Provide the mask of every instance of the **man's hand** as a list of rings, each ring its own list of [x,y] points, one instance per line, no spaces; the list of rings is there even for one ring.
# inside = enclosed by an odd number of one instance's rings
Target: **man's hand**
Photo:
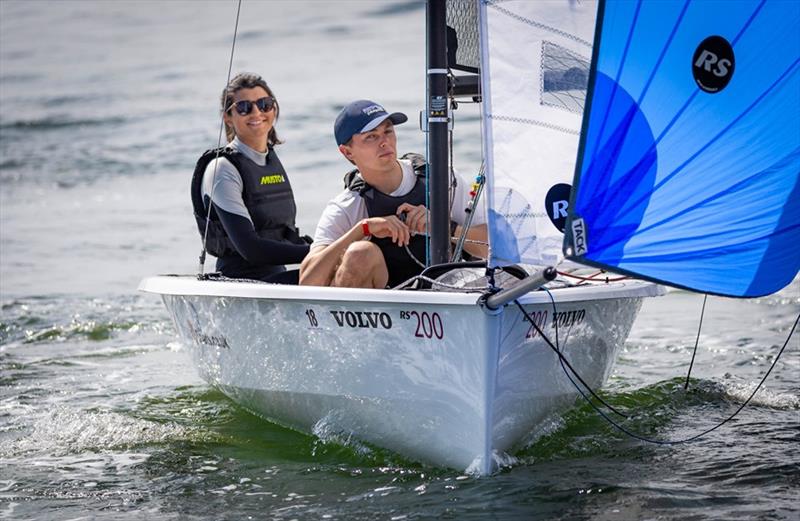
[[[407,214],[404,221],[406,225],[411,232],[426,234],[427,232],[427,225],[429,221],[428,209],[423,205],[414,206],[408,203],[402,203],[397,210],[397,215],[399,216],[403,213]]]
[[[394,243],[400,246],[405,246],[409,244],[411,236],[410,228],[396,216],[392,215],[383,217],[375,217],[366,219],[362,222],[368,225],[369,234],[377,238],[385,238],[390,237]]]

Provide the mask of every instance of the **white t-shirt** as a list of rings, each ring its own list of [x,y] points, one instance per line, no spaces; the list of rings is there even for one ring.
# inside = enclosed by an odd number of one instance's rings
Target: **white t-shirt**
[[[315,233],[313,247],[329,245],[352,229],[359,221],[368,217],[366,204],[363,198],[355,191],[346,189],[333,199],[329,201],[320,218]],[[457,174],[457,182],[454,194],[451,219],[459,224],[464,224],[466,219],[466,208],[470,199],[469,192],[470,185]],[[403,176],[399,187],[389,195],[395,197],[400,197],[406,195],[414,188],[417,178],[409,160],[399,160]],[[473,226],[481,225],[486,223],[486,214],[484,201],[482,197],[472,221]]]

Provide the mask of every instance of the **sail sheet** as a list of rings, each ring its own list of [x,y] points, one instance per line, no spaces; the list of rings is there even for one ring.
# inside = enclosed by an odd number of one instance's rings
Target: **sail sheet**
[[[597,8],[596,2],[564,0],[542,2],[481,0],[479,4],[481,64],[483,150],[487,180],[486,190],[490,249],[489,266],[499,266],[517,263],[552,264],[560,258],[566,212],[575,165],[588,78]]]
[[[743,0],[720,3],[693,0],[677,2],[607,2],[600,6],[588,101],[564,248],[569,259],[700,292],[731,296],[751,297],[773,293],[793,280],[800,268],[800,28],[800,2]]]

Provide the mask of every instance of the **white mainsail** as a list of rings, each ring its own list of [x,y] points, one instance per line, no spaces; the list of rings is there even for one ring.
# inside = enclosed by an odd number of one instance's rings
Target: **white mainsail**
[[[483,143],[487,177],[487,200],[491,266],[499,266],[517,263],[536,264],[554,264],[560,259],[570,186],[573,178],[586,93],[597,9],[596,1],[480,1],[480,25]]]

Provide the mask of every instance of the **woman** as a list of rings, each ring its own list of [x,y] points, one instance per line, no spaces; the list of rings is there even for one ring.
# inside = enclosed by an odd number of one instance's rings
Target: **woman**
[[[301,238],[295,225],[296,207],[289,179],[273,147],[281,143],[274,127],[279,115],[279,106],[273,92],[259,75],[240,72],[224,89],[221,99],[222,114],[229,143],[225,148],[206,151],[197,163],[192,182],[192,198],[195,216],[201,237],[205,237],[207,251],[217,257],[217,270],[227,277],[256,279],[270,282],[297,283],[297,271],[286,272],[285,264],[300,263],[308,252],[310,239]],[[207,224],[208,206],[212,200],[210,218]]]

